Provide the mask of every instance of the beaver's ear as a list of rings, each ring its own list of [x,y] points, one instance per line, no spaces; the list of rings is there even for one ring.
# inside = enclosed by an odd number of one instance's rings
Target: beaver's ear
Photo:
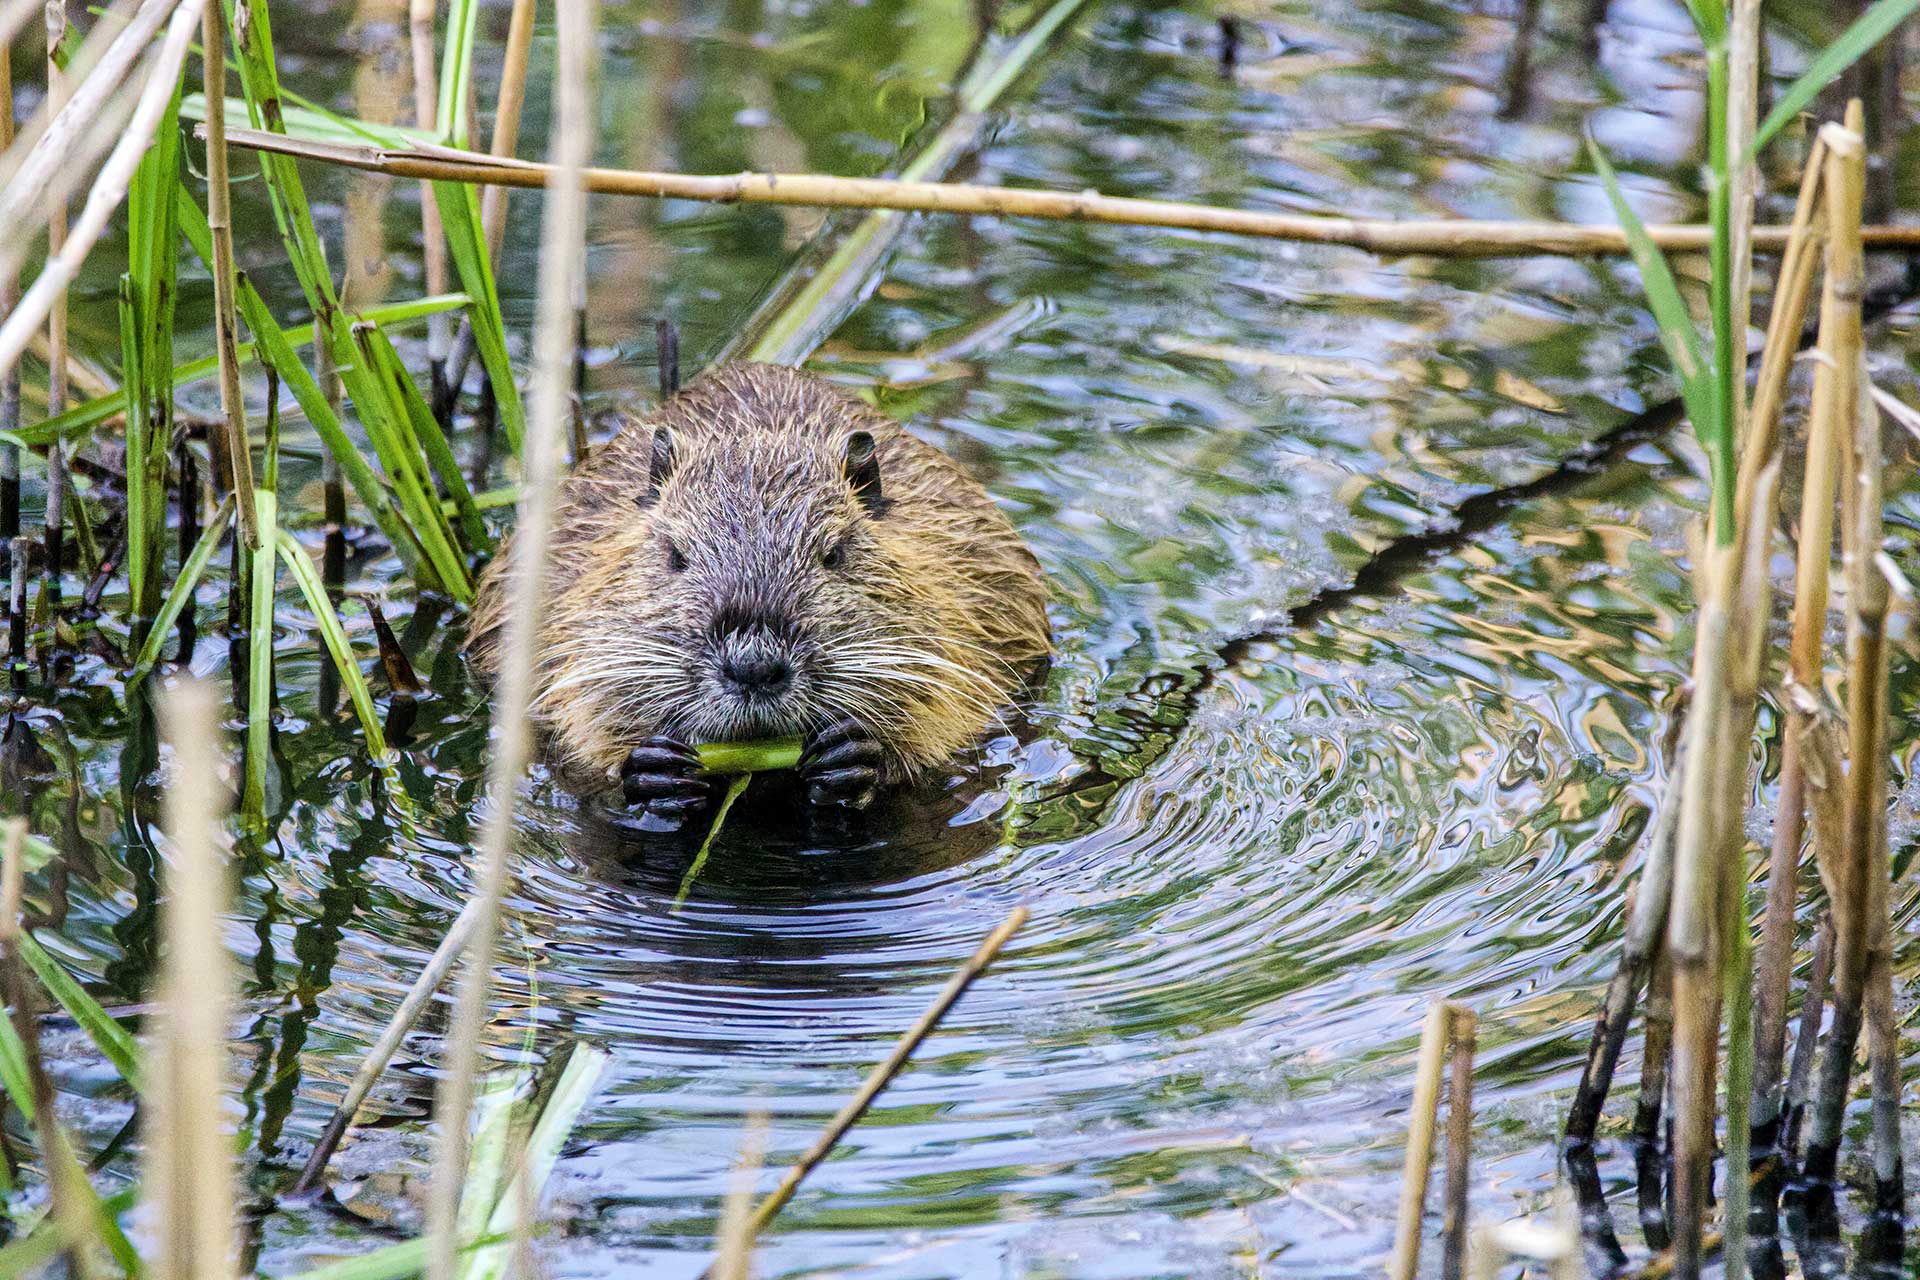
[[[674,443],[668,428],[661,426],[656,428],[652,438],[650,450],[648,484],[638,499],[638,505],[644,508],[652,504],[657,498],[661,488],[670,476],[674,462]]]
[[[870,514],[877,519],[885,512],[889,502],[883,496],[877,448],[873,436],[866,431],[856,431],[848,438],[845,459],[845,474],[856,495]]]

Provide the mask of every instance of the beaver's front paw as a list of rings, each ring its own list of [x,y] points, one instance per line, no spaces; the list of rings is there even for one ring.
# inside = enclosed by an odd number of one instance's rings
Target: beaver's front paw
[[[815,806],[854,810],[864,810],[874,799],[884,750],[863,726],[850,718],[842,718],[815,729],[807,735],[797,769],[806,786],[808,802]]]
[[[632,750],[621,768],[622,786],[627,803],[656,818],[677,821],[710,805],[715,797],[714,781],[701,774],[699,757],[690,746],[672,737],[657,736],[648,739]]]

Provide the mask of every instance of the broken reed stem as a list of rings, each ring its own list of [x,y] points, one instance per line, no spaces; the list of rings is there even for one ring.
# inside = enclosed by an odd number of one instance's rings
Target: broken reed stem
[[[1812,963],[1802,1004],[1796,1037],[1785,1089],[1783,1132],[1780,1147],[1784,1159],[1790,1161],[1797,1157],[1825,1006],[1829,994],[1835,948],[1835,936],[1831,912],[1821,914],[1816,931]]]
[[[767,1197],[754,1210],[748,1222],[748,1245],[760,1235],[795,1194],[806,1177],[818,1166],[867,1110],[983,970],[996,958],[1005,944],[1029,919],[1028,908],[1017,905],[957,970],[914,1024],[904,1033],[888,1056],[873,1068],[854,1095],[840,1109]],[[716,1274],[711,1266],[703,1275],[703,1280]]]
[[[117,30],[97,59],[90,57],[91,40],[74,61],[86,73],[77,77],[75,92],[58,107],[45,104],[0,161],[0,255],[17,268],[32,228],[44,221],[46,204],[55,195],[64,200],[94,154],[88,144],[112,135],[99,127],[115,123],[119,112],[116,94],[132,67],[179,4],[193,0],[145,0],[129,21]],[[23,154],[15,154],[21,142],[27,145]],[[98,40],[110,24],[102,22]]]
[[[65,503],[68,486],[65,445],[61,440],[49,442],[47,458],[47,485],[44,512],[44,541],[49,598],[58,601],[64,556]],[[54,418],[65,411],[68,392],[68,288],[62,283],[49,301],[47,320],[48,364],[47,416]],[[67,78],[59,60],[67,29],[66,7],[60,0],[54,0],[45,6],[46,44],[47,110],[56,116],[69,97]],[[47,215],[48,258],[58,258],[67,238],[69,212],[65,187],[58,189]]]
[[[244,398],[239,367],[231,207],[224,113],[210,112],[205,136],[208,197],[207,219],[212,247],[217,357],[220,376],[221,426],[237,500],[241,536],[256,553],[261,547]],[[204,97],[208,102],[225,101],[225,15],[220,3],[206,3],[202,17],[202,60]]]
[[[1856,1044],[1861,1026],[1868,954],[1869,877],[1885,819],[1885,767],[1881,757],[1886,707],[1884,628],[1887,588],[1871,558],[1879,543],[1879,441],[1874,440],[1870,454],[1851,444],[1854,475],[1841,487],[1843,562],[1847,583],[1849,762],[1843,786],[1844,830],[1840,848],[1828,852],[1835,930],[1834,1019],[1822,1061],[1805,1167],[1808,1178],[1824,1181],[1834,1178]],[[1831,417],[1814,429],[1853,443],[1861,416],[1860,370],[1863,353],[1860,306],[1865,280],[1858,231],[1865,179],[1865,144],[1857,131],[1829,123],[1821,131],[1827,147],[1828,289],[1836,304],[1830,316],[1823,308],[1820,348],[1830,363],[1830,392],[1823,407]],[[1847,121],[1856,123],[1858,112],[1850,104]],[[1877,536],[1862,541],[1870,527]]]
[[[1628,252],[1625,234],[1619,227],[1464,219],[1416,221],[1372,220],[1259,212],[1171,201],[965,184],[793,174],[696,175],[594,168],[585,172],[586,187],[594,193],[697,201],[1018,217],[1192,230],[1357,248],[1385,256],[1416,255],[1462,257],[1623,255]],[[553,166],[444,147],[387,148],[316,140],[247,129],[229,130],[230,144],[395,176],[538,189],[553,182]],[[1711,230],[1703,225],[1659,225],[1646,228],[1656,245],[1666,251],[1705,251]],[[1890,249],[1920,246],[1920,226],[1877,226],[1863,229],[1866,244]],[[1754,251],[1780,252],[1788,242],[1789,227],[1754,227]]]
[[[586,190],[580,178],[592,149],[592,59],[596,20],[592,0],[558,0],[558,34],[551,147],[560,177],[546,195],[533,371],[518,522],[511,548],[511,575],[493,723],[496,741],[487,779],[492,804],[480,842],[475,892],[480,911],[466,955],[436,1109],[439,1128],[427,1208],[428,1280],[453,1280],[461,1177],[466,1164],[468,1116],[491,988],[492,966],[517,790],[529,753],[528,715],[542,592],[568,404],[572,349],[572,307],[585,258]]]
[[[54,297],[71,283],[114,212],[124,200],[137,166],[152,142],[158,123],[172,98],[199,17],[203,0],[180,0],[132,116],[99,173],[60,253],[50,256],[32,286],[0,326],[0,370],[12,369],[50,311]],[[88,85],[82,84],[69,103],[79,102]]]
[[[361,1105],[471,939],[481,913],[481,900],[473,899],[462,909],[372,1047],[368,1050],[339,1104],[321,1134],[292,1190],[297,1196],[317,1188],[325,1169]]]
[[[161,913],[163,951],[157,988],[159,1024],[149,1039],[155,1070],[147,1105],[143,1190],[152,1207],[157,1253],[150,1259],[154,1280],[214,1280],[235,1275],[236,1222],[233,1144],[225,1129],[223,1101],[233,977],[220,929],[227,896],[227,867],[218,832],[226,802],[221,793],[218,709],[211,686],[188,678],[169,690],[161,704],[162,727],[174,757],[165,799],[171,848]]]
[[[1464,1280],[1468,1253],[1470,1215],[1469,1202],[1473,1078],[1477,1017],[1468,1007],[1456,1006],[1451,1009],[1451,1054],[1446,1142],[1446,1174],[1443,1227],[1442,1280]]]
[[[91,1280],[98,1272],[87,1245],[97,1237],[86,1202],[91,1193],[84,1183],[85,1175],[57,1118],[55,1090],[44,1068],[40,1049],[39,1020],[33,1009],[32,985],[18,945],[23,926],[26,821],[23,817],[6,820],[0,850],[0,999],[9,1009],[15,1033],[20,1043],[33,1104],[32,1127],[46,1174],[52,1215],[65,1240],[69,1271],[80,1280]]]
[[[1763,1148],[1777,1141],[1781,1111],[1787,996],[1791,978],[1798,869],[1804,840],[1806,783],[1801,747],[1808,714],[1790,688],[1783,700],[1786,712],[1775,824],[1769,859],[1767,906],[1757,964],[1755,1058],[1752,1125],[1754,1143]],[[1815,366],[1808,446],[1804,465],[1793,606],[1789,678],[1792,687],[1812,692],[1820,687],[1823,664],[1823,639],[1828,609],[1835,494],[1842,442],[1832,431],[1833,370],[1822,361]],[[1817,137],[1808,159],[1793,225],[1799,235],[1782,267],[1783,292],[1771,318],[1755,402],[1753,441],[1773,442],[1790,364],[1826,218],[1813,218],[1826,161],[1824,142]],[[1829,274],[1821,305],[1822,325],[1845,304]]]
[[[739,1154],[734,1164],[716,1232],[716,1256],[710,1270],[714,1280],[748,1280],[753,1242],[752,1221],[752,1200],[755,1177],[763,1162],[768,1116],[764,1110],[756,1110],[749,1115]]]
[[[1431,1172],[1438,1102],[1451,1020],[1451,1006],[1442,999],[1431,1003],[1422,1033],[1409,1118],[1409,1128],[1393,1252],[1386,1271],[1391,1280],[1414,1280],[1417,1271],[1422,1220]]]
[[[20,531],[20,450],[15,444],[0,444],[0,544],[10,544]],[[11,39],[0,40],[0,153],[4,153],[14,142],[14,107],[11,74]],[[20,427],[20,375],[17,363],[0,375],[0,432],[12,433]],[[0,261],[0,316],[10,314],[19,301],[20,282],[18,264]]]
[[[438,96],[434,49],[434,25],[437,0],[410,0],[409,9],[416,127],[432,135],[443,126],[436,118]],[[423,179],[419,184],[422,227],[422,245],[428,293],[438,295],[447,292],[449,280],[447,250],[431,182]],[[434,404],[440,403],[446,379],[449,332],[444,314],[436,314],[428,319],[428,347]],[[212,109],[213,99],[209,98],[208,119],[221,113]]]
[[[1684,778],[1692,717],[1685,720],[1657,803],[1653,828],[1648,837],[1646,860],[1629,915],[1621,961],[1610,984],[1590,1042],[1588,1057],[1570,1112],[1564,1138],[1570,1142],[1591,1142],[1617,1067],[1638,992],[1652,966],[1663,939],[1672,898],[1674,850],[1680,808],[1680,780]]]

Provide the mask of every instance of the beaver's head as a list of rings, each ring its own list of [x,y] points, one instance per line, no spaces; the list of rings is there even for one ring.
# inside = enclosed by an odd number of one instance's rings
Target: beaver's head
[[[602,654],[570,673],[619,686],[619,701],[634,720],[697,743],[798,734],[837,717],[851,716],[884,737],[908,728],[933,705],[961,703],[978,719],[993,711],[994,690],[953,657],[927,607],[926,565],[912,562],[912,536],[891,526],[884,447],[855,422],[824,434],[779,429],[688,433],[657,425],[647,444],[645,473],[633,495],[619,599],[605,601],[607,615],[627,623],[596,638]]]

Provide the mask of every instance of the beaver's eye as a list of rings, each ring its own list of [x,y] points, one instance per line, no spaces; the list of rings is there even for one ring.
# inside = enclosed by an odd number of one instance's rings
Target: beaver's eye
[[[687,567],[687,559],[679,547],[671,542],[667,543],[667,561],[669,570],[674,573],[683,572]]]
[[[838,570],[845,567],[847,560],[847,547],[845,542],[835,544],[822,553],[821,560],[822,566],[830,570]]]

